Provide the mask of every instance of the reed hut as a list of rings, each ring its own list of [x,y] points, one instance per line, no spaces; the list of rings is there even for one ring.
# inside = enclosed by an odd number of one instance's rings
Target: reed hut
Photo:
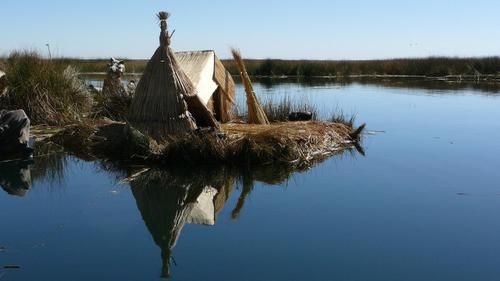
[[[204,104],[212,113],[217,120],[222,123],[227,123],[233,119],[233,109],[235,102],[236,87],[233,79],[213,50],[207,50],[205,51],[175,52],[175,56],[182,69],[190,79],[196,89],[197,94]]]
[[[139,130],[156,140],[161,142],[169,135],[189,132],[200,126],[218,127],[217,121],[197,94],[196,88],[180,66],[170,46],[171,38],[167,28],[167,20],[170,15],[166,12],[160,12],[158,16],[161,30],[159,39],[160,45],[148,63],[142,77],[139,82],[130,108],[129,117],[130,123]]]

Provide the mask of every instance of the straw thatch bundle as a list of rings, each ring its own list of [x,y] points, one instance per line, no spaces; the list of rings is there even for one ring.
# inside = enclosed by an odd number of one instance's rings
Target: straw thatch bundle
[[[167,135],[191,131],[197,127],[194,118],[188,110],[186,98],[196,96],[195,89],[191,82],[179,66],[170,47],[171,36],[167,30],[167,20],[170,15],[166,12],[160,12],[158,16],[161,28],[160,39],[160,46],[156,51],[148,63],[141,79],[138,84],[135,95],[132,102],[129,114],[129,120],[136,128],[161,142]]]
[[[247,99],[248,115],[248,124],[268,124],[270,123],[265,112],[257,98],[253,88],[251,82],[250,78],[247,72],[240,52],[236,49],[232,49],[231,51],[234,58],[236,64],[240,72],[241,78],[243,82],[246,94]]]

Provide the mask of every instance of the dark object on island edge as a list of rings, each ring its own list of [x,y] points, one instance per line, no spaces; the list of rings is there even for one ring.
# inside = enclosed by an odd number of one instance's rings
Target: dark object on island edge
[[[361,139],[361,135],[363,132],[366,126],[366,123],[364,123],[355,130],[349,134],[351,140],[357,142]]]
[[[33,150],[28,145],[30,134],[30,121],[26,114],[23,110],[18,110],[12,111],[0,110],[0,159],[7,159],[7,157],[14,157],[29,158],[32,154]]]
[[[308,121],[312,120],[313,114],[310,112],[291,112],[288,117],[288,120],[291,121]]]

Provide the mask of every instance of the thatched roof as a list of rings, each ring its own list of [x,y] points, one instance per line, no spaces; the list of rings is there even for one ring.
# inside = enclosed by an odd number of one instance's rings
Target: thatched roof
[[[187,132],[197,128],[197,124],[203,126],[218,126],[212,115],[197,95],[195,87],[179,65],[173,52],[170,46],[171,35],[167,32],[167,21],[169,14],[161,11],[158,15],[160,22],[161,29],[160,38],[160,45],[148,63],[142,77],[137,86],[136,92],[132,102],[129,114],[129,120],[133,126],[152,137],[158,141],[164,140],[168,135]]]
[[[176,52],[175,55],[178,62],[197,90],[197,94],[200,98],[205,106],[214,114],[217,120],[223,123],[229,122],[233,117],[233,108],[235,104],[235,100],[236,88],[235,83],[231,75],[226,69],[213,50],[202,51]]]

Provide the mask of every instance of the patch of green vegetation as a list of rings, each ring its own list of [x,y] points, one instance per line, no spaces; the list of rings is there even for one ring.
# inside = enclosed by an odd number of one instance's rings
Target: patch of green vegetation
[[[91,112],[90,117],[95,119],[104,118],[108,118],[115,121],[126,121],[130,106],[131,105],[132,97],[128,96],[107,95],[102,91],[98,91],[94,89],[91,90],[94,101],[94,105]]]

